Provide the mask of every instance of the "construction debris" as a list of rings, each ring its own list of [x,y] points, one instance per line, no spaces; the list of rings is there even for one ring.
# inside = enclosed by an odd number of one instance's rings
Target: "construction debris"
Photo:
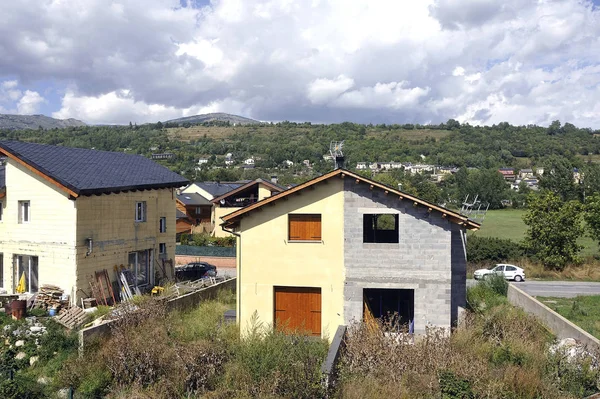
[[[42,309],[46,310],[51,309],[56,309],[57,313],[61,308],[66,308],[69,304],[69,297],[64,295],[64,291],[59,287],[52,285],[46,284],[41,286],[37,294],[34,302],[33,307]]]
[[[87,313],[82,309],[78,307],[74,306],[68,310],[63,312],[56,317],[55,316],[55,320],[69,329],[73,329],[79,326],[85,322],[87,318]]]

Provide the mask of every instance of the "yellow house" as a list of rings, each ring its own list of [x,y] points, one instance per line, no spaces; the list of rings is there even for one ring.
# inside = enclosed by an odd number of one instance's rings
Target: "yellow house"
[[[0,156],[6,156],[5,165],[0,166],[0,279],[0,287],[12,293],[21,277],[25,276],[27,293],[35,293],[43,283],[60,286],[75,301],[92,295],[89,282],[94,279],[94,272],[106,269],[111,279],[115,280],[114,266],[123,265],[132,271],[136,285],[142,288],[151,287],[161,258],[175,258],[175,188],[188,184],[186,179],[142,156],[85,149],[60,147],[12,141],[1,141]]]
[[[231,235],[231,233],[224,231],[220,225],[220,221],[222,217],[234,211],[255,203],[285,190],[285,188],[278,185],[274,182],[270,182],[260,178],[258,178],[212,199],[213,206],[212,211],[213,235],[216,237],[226,237]]]
[[[237,235],[237,318],[243,335],[255,320],[280,328],[300,328],[312,335],[332,339],[337,327],[365,317],[384,318],[396,313],[400,323],[416,334],[424,333],[427,326],[449,328],[456,322],[460,308],[466,305],[466,229],[479,229],[478,224],[464,216],[343,169],[337,170],[223,216],[223,229]]]

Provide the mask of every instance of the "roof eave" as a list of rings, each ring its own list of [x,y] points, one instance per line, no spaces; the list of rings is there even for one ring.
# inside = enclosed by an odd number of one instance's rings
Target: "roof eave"
[[[171,188],[179,188],[185,185],[188,181],[178,181],[180,182],[160,183],[126,186],[109,187],[89,189],[81,189],[78,194],[87,196],[96,195],[115,193],[123,192],[128,191],[140,191],[156,189]]]

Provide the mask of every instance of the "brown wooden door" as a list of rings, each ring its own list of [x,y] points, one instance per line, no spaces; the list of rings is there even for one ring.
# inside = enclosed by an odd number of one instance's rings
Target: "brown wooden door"
[[[313,336],[321,336],[321,289],[309,287],[275,287],[274,291],[275,327],[281,331],[295,331],[307,334]]]

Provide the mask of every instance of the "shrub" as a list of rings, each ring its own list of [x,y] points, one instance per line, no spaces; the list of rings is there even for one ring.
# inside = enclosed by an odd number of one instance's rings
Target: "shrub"
[[[48,397],[44,392],[43,387],[32,378],[24,374],[16,373],[13,380],[1,378],[0,381],[0,398],[7,399],[40,399]]]
[[[293,334],[289,335],[269,329],[260,333],[251,334],[245,339],[240,341],[235,350],[234,358],[226,367],[225,386],[235,391],[248,393],[252,397],[269,396],[303,398],[324,397],[324,391],[320,380],[321,376],[320,369],[321,364],[327,354],[328,344],[322,340]]]
[[[472,311],[480,312],[507,302],[506,297],[508,288],[508,284],[503,276],[497,275],[494,274],[479,282],[474,286],[467,288],[467,307]]]
[[[467,242],[467,259],[471,262],[502,262],[513,259],[517,259],[524,256],[524,250],[521,244],[509,239],[503,239],[491,237],[480,237],[476,235],[469,235]]]

